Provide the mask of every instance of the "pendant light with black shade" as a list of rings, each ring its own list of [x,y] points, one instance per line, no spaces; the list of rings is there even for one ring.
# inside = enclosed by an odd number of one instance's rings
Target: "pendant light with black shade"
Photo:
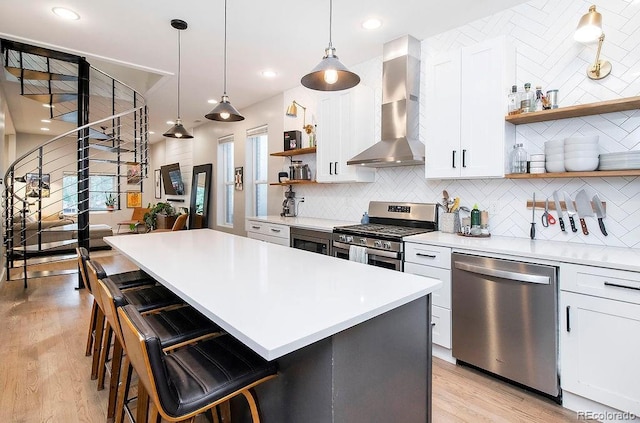
[[[223,84],[223,94],[221,100],[212,111],[205,115],[205,118],[216,121],[225,122],[232,122],[241,121],[245,119],[230,102],[226,91],[227,81],[227,0],[225,0],[224,5],[224,66],[223,73],[224,77]]]
[[[181,51],[181,45],[180,32],[187,29],[188,25],[185,21],[178,19],[172,19],[171,22],[172,27],[178,30],[178,62],[177,85],[177,118],[172,128],[163,134],[164,137],[186,139],[194,138],[193,137],[182,124],[180,116],[180,86],[181,64],[181,59],[180,55]]]
[[[308,74],[301,79],[301,84],[306,87],[314,90],[323,91],[336,91],[348,89],[357,85],[360,81],[360,77],[356,74],[348,70],[339,60],[335,53],[335,49],[332,44],[332,0],[330,1],[329,38],[329,44],[325,51],[325,55],[319,64]]]

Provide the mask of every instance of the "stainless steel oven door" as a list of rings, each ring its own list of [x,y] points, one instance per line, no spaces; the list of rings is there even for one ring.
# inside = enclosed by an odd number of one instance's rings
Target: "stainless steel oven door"
[[[331,255],[331,241],[332,233],[304,229],[292,227],[290,231],[290,246],[294,248],[300,249],[326,255]]]
[[[402,253],[367,248],[368,260],[368,264],[371,265],[399,271],[403,271],[403,266]],[[333,256],[339,258],[349,260],[349,244],[342,243],[334,241],[333,246]]]

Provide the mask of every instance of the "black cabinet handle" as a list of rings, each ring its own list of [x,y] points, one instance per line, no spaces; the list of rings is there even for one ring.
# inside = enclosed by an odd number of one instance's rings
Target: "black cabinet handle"
[[[566,306],[566,331],[569,332],[571,331],[570,320],[570,306]]]
[[[452,153],[452,168],[456,168],[455,163],[455,158],[456,150],[453,150]]]
[[[640,288],[638,287],[629,286],[625,285],[612,283],[605,281],[603,285],[608,286],[620,288],[635,290],[639,290],[640,292]]]
[[[332,175],[333,175],[333,172],[332,167],[333,163],[331,161],[329,164],[329,174]]]
[[[462,167],[465,168],[466,166],[466,149],[463,149],[462,156]]]
[[[431,326],[434,327],[436,326],[436,323],[435,322],[431,322]]]
[[[416,253],[416,256],[431,258],[436,258],[436,255],[432,255],[421,253]]]
[[[338,162],[334,162],[334,171],[335,175],[338,175]]]

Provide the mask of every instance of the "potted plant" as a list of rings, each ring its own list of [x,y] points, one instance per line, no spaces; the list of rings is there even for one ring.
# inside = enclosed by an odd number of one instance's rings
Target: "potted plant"
[[[105,201],[105,205],[107,209],[107,210],[112,211],[116,208],[115,207],[117,197],[112,194],[113,193],[108,193],[106,196]]]
[[[149,211],[144,216],[144,220],[148,230],[152,230],[159,227],[158,220],[158,214],[160,217],[163,222],[163,228],[168,225],[170,229],[173,224],[170,218],[174,220],[177,215],[176,211],[170,203],[160,202],[154,205],[150,204],[148,205]]]

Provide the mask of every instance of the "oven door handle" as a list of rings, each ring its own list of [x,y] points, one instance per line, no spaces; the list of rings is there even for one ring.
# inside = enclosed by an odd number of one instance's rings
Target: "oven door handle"
[[[366,253],[370,256],[387,257],[385,258],[399,259],[399,253],[391,251],[388,251],[373,249],[366,247]],[[333,246],[335,248],[343,249],[348,251],[351,245],[334,241]]]

